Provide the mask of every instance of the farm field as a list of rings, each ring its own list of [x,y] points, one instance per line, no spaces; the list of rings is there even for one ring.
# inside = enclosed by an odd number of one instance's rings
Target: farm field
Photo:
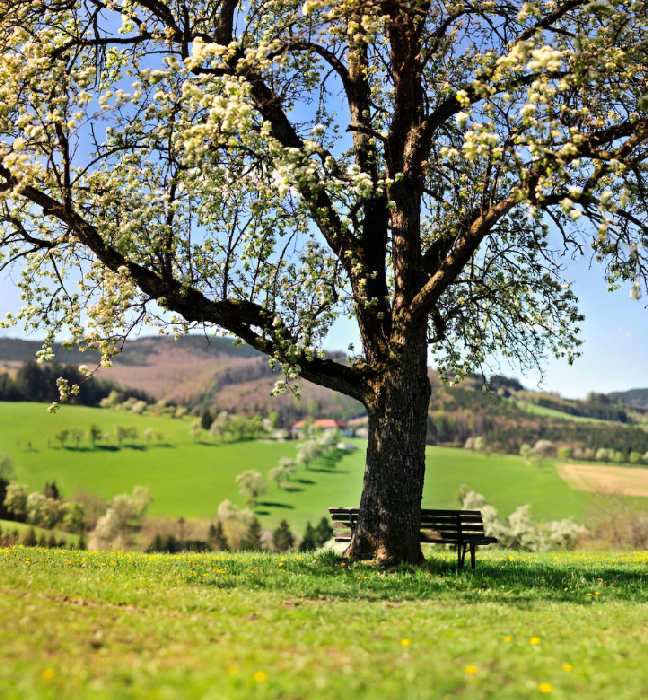
[[[541,697],[642,699],[648,686],[648,666],[636,662],[648,655],[648,553],[481,554],[476,573],[455,574],[449,553],[435,552],[426,567],[385,572],[363,564],[346,565],[332,553],[313,555],[158,555],[52,551],[17,547],[0,552],[0,629],[11,631],[0,635],[0,699],[38,700],[52,698],[200,698],[307,699],[432,698],[509,699]]]
[[[295,456],[297,442],[252,441],[220,445],[196,444],[190,439],[190,421],[160,417],[135,415],[127,412],[79,407],[65,407],[55,414],[48,414],[44,404],[0,403],[0,454],[12,458],[16,478],[34,489],[41,489],[45,481],[55,480],[67,498],[83,490],[106,498],[131,490],[136,484],[150,487],[153,498],[150,515],[161,516],[205,518],[213,516],[220,501],[227,498],[241,503],[234,478],[242,471],[251,469],[266,473],[275,466],[282,455]],[[593,494],[573,489],[559,476],[553,463],[548,462],[541,469],[516,456],[485,455],[461,449],[429,447],[424,506],[451,507],[456,504],[459,487],[465,485],[482,493],[505,515],[524,503],[531,503],[533,516],[538,519],[586,516]],[[273,485],[261,499],[257,512],[267,525],[273,525],[284,517],[297,528],[320,517],[329,505],[351,505],[357,503],[361,487],[364,456],[364,442],[353,440],[359,450],[343,458],[334,471],[314,463],[309,471],[302,467],[287,491]],[[86,432],[92,422],[111,435],[117,425],[138,427],[140,437],[137,444],[117,449],[112,438],[92,450],[85,437],[79,449],[59,448],[54,436],[63,427],[77,427]],[[141,436],[147,427],[163,434],[163,444],[146,447]]]
[[[573,488],[585,491],[604,493],[610,493],[627,496],[642,497],[648,497],[648,469],[642,468],[635,468],[631,469],[622,467],[606,465],[572,464],[559,464],[558,469],[559,473]]]

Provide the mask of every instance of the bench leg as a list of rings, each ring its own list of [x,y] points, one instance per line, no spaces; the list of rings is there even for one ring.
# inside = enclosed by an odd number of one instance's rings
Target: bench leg
[[[467,548],[467,544],[463,543],[457,543],[457,550],[458,562],[457,564],[458,570],[463,570],[465,566],[465,560]]]
[[[476,545],[473,543],[471,543],[470,547],[471,563],[471,567],[473,571],[475,570],[476,566]]]

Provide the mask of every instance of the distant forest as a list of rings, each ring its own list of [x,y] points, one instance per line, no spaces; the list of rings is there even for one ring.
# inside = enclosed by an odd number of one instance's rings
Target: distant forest
[[[7,373],[0,374],[0,401],[15,401],[52,402],[58,400],[59,396],[56,381],[60,377],[66,379],[72,384],[78,384],[80,388],[78,396],[73,398],[72,403],[88,406],[98,406],[100,401],[112,391],[119,389],[114,383],[95,379],[94,377],[84,378],[75,366],[56,364],[39,365],[34,361],[29,361],[19,368],[14,377]],[[148,399],[144,393],[129,389],[127,393],[137,398]]]

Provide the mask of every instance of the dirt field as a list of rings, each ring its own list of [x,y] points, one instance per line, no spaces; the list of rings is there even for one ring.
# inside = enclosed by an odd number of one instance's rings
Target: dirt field
[[[561,477],[575,489],[599,493],[644,497],[648,497],[648,469],[582,464],[570,464],[558,464],[558,471]]]

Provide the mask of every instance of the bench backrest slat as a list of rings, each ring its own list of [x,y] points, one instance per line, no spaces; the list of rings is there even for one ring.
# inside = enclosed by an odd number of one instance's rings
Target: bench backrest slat
[[[436,541],[440,540],[450,542],[460,541],[463,536],[471,536],[484,535],[483,517],[480,511],[471,510],[421,509],[421,541]],[[359,514],[359,508],[347,508],[337,507],[328,509],[335,528],[349,528],[353,530],[356,526]]]

